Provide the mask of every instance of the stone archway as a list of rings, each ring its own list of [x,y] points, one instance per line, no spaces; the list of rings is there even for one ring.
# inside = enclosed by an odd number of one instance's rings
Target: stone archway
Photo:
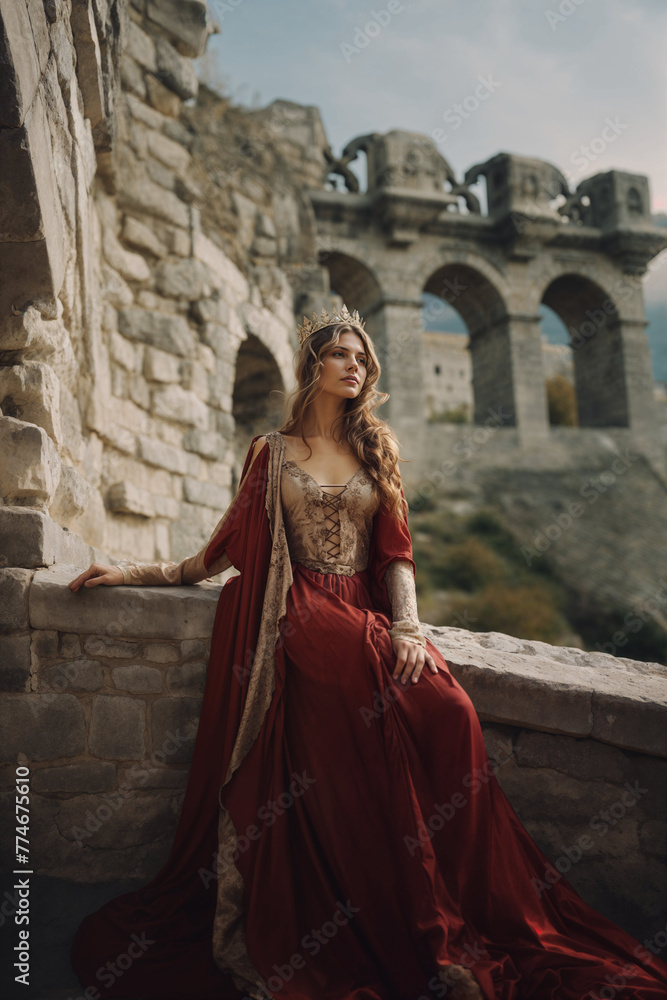
[[[639,398],[633,402],[632,395],[643,383],[650,399],[652,394],[652,378],[648,348],[644,331],[644,321],[623,321],[613,297],[589,277],[575,273],[565,273],[552,280],[542,296],[542,302],[560,317],[570,334],[579,421],[580,427],[631,427],[633,412],[644,405]],[[632,355],[636,361],[631,372],[626,367],[628,337],[632,340]]]
[[[382,300],[382,294],[380,284],[372,270],[360,260],[340,251],[320,251],[318,257],[320,262],[328,271],[330,294],[339,296],[352,312],[357,309],[365,321],[365,326],[380,356],[383,350],[382,326],[378,319],[378,313]]]
[[[232,403],[232,413],[235,425],[235,448],[239,474],[248,448],[253,437],[279,427],[282,420],[284,403],[284,385],[278,364],[270,351],[258,337],[250,333],[240,346],[237,356]]]
[[[547,410],[544,386],[538,317],[512,314],[500,289],[476,267],[460,262],[451,262],[441,266],[430,275],[424,285],[424,292],[441,298],[460,314],[469,332],[468,349],[471,355],[474,424],[482,424],[492,415],[502,426],[528,428],[534,433],[546,428]]]

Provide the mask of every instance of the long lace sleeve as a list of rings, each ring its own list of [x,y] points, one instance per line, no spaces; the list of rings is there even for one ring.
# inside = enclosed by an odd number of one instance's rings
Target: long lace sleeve
[[[391,603],[393,625],[389,632],[392,639],[399,638],[414,642],[426,647],[426,639],[422,632],[419,620],[413,566],[413,562],[406,560],[395,560],[390,563],[385,572],[384,577]]]
[[[227,513],[225,512],[204,546],[194,555],[185,558],[179,562],[165,561],[150,563],[139,563],[128,560],[121,560],[117,565],[123,574],[123,585],[191,585],[212,577],[231,567],[232,563],[224,552],[207,570],[204,560],[206,551],[218,532]]]

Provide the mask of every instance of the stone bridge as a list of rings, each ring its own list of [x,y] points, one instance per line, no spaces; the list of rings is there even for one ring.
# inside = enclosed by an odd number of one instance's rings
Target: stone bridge
[[[647,337],[641,278],[649,262],[667,246],[666,234],[651,222],[648,178],[615,170],[588,177],[573,191],[556,165],[503,152],[468,169],[461,183],[431,137],[398,130],[355,138],[329,167],[344,178],[348,190],[307,190],[316,221],[318,259],[326,273],[312,271],[297,302],[298,315],[330,289],[360,310],[385,362],[383,389],[391,394],[391,419],[405,440],[418,441],[425,425],[423,363],[424,292],[441,298],[461,314],[469,333],[475,423],[482,424],[493,414],[503,413],[505,427],[516,427],[521,442],[547,444],[549,426],[538,307],[548,305],[561,319],[570,333],[580,428],[629,428],[648,445],[656,423],[653,396],[653,375]],[[350,166],[362,151],[366,156],[367,188],[362,193]],[[488,211],[483,215],[473,184],[484,179]]]

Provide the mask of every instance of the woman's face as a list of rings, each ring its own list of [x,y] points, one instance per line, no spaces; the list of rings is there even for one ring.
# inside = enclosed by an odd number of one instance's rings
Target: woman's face
[[[350,330],[341,334],[337,345],[328,349],[322,357],[319,381],[322,392],[329,392],[341,398],[355,398],[359,395],[366,379],[368,358],[361,338]]]

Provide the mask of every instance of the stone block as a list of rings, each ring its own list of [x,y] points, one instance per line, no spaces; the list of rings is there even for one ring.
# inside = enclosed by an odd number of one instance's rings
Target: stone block
[[[157,74],[163,84],[168,88],[174,91],[181,99],[186,100],[196,97],[198,92],[198,81],[192,64],[187,58],[183,58],[165,38],[158,36],[156,40],[157,66]]]
[[[191,167],[191,160],[189,152],[180,144],[171,139],[163,133],[150,129],[147,134],[147,147],[151,154],[161,161],[164,165],[178,174],[183,174]]]
[[[125,771],[121,779],[122,785],[134,788],[159,789],[182,789],[186,787],[188,779],[188,768],[175,766],[153,766],[152,762],[146,761],[133,766]]]
[[[497,722],[579,737],[585,736],[644,753],[666,756],[665,739],[667,715],[667,698],[663,677],[643,672],[630,660],[623,660],[606,653],[590,653],[574,648],[555,647],[535,641],[526,644],[520,639],[498,633],[472,633],[462,629],[425,627],[428,635],[441,651],[453,674],[469,695],[483,721]]]
[[[44,512],[20,506],[0,505],[0,561],[6,566],[38,567],[53,564],[56,560],[66,558],[67,547],[63,538],[63,529]],[[90,548],[79,539],[78,554],[84,559],[84,552],[90,554]],[[78,537],[74,535],[72,541]]]
[[[86,659],[79,659],[72,661],[66,661],[54,664],[40,671],[40,690],[61,693],[67,690],[92,692],[98,690],[102,687],[104,676],[102,665],[97,661]]]
[[[157,440],[140,435],[138,439],[139,451],[139,457],[145,462],[181,475],[188,473],[196,475],[199,469],[199,461],[192,455],[188,455],[181,450]]]
[[[181,366],[182,362],[174,355],[152,347],[147,347],[145,352],[143,374],[149,380],[164,383],[178,383],[180,379]]]
[[[49,509],[51,517],[70,528],[76,530],[87,537],[91,543],[101,546],[104,542],[104,523],[106,515],[101,497],[98,491],[77,469],[63,462],[61,466],[61,473],[57,489]]]
[[[154,39],[148,34],[137,24],[129,18],[126,40],[127,52],[138,64],[153,73],[157,70],[156,47]]]
[[[190,233],[179,229],[171,229],[168,234],[169,240],[169,249],[172,254],[186,258],[191,256],[192,244]]]
[[[226,495],[220,487],[213,483],[205,482],[189,477],[185,477],[183,482],[184,496],[187,501],[211,508],[221,510],[223,509],[223,499]]]
[[[108,644],[96,645],[102,626],[110,637],[122,635],[159,640],[184,640],[210,637],[221,587],[216,584],[203,582],[196,585],[179,587],[115,586],[83,587],[76,593],[68,589],[67,584],[86,567],[58,564],[50,569],[37,571],[30,590],[30,620],[33,627],[50,628],[90,635],[91,644],[85,655],[105,657],[110,656]],[[119,642],[119,648],[132,647],[132,653],[116,655],[117,659],[140,659],[140,650],[136,644],[110,639],[106,642]]]
[[[121,83],[126,93],[128,92],[143,100],[146,98],[146,86],[143,72],[136,62],[125,53],[123,53],[120,62],[120,73]]]
[[[25,754],[29,760],[49,760],[76,756],[83,753],[85,744],[85,720],[82,707],[73,694],[31,693],[4,697],[0,702],[0,730],[4,734],[0,748],[1,759],[15,762],[17,754]]]
[[[205,0],[146,0],[146,16],[167,34],[182,55],[196,58],[203,55],[207,39],[212,30],[207,14],[207,6]]]
[[[223,437],[215,432],[211,431],[204,431],[194,428],[187,431],[183,438],[183,446],[187,451],[194,452],[206,458],[217,461],[222,461],[226,455],[227,447],[227,443]]]
[[[0,572],[0,632],[10,632],[28,628],[28,597],[32,574],[29,570],[20,568],[2,568]],[[4,551],[0,541],[0,550]]]
[[[116,759],[139,759],[144,756],[145,748],[146,710],[142,700],[116,695],[98,695],[93,697],[88,745],[90,753],[97,757]]]
[[[125,216],[122,234],[123,241],[140,250],[149,252],[155,257],[160,258],[166,255],[166,248],[162,242],[149,226],[129,215]]]
[[[176,195],[150,180],[147,176],[140,174],[132,174],[127,179],[118,195],[119,206],[145,215],[149,215],[165,222],[188,230],[190,223],[190,213],[188,207]]]
[[[58,632],[54,630],[33,630],[31,638],[31,650],[37,661],[44,659],[55,658],[58,654]]]
[[[30,634],[18,635],[0,635],[0,690],[7,692],[26,691],[30,676],[31,660],[30,644]]]
[[[203,693],[206,679],[207,664],[203,662],[193,662],[184,664],[179,664],[172,667],[167,671],[167,682],[169,690],[181,695],[201,697]]]
[[[593,698],[593,710],[594,716],[592,735],[596,739],[641,751],[650,749],[651,753],[667,758],[667,701],[664,680],[658,677],[650,678],[636,677],[636,691],[629,691],[630,685],[627,680],[617,691],[595,691]]]
[[[180,516],[180,509],[178,501],[174,498],[154,495],[153,499],[155,510],[155,516],[158,518],[166,518],[173,521],[177,521]],[[165,539],[164,551],[169,551],[168,534]],[[156,530],[161,527],[160,525],[156,525]],[[166,526],[162,526],[166,529]]]
[[[31,776],[31,790],[39,794],[79,794],[83,792],[89,793],[109,791],[116,786],[116,766],[110,762],[102,762],[98,763],[86,762],[53,767],[43,767],[34,771]]]
[[[0,453],[4,457],[0,467],[0,496],[6,505],[18,504],[23,506],[48,507],[53,499],[61,473],[59,456],[51,439],[43,428],[8,416],[1,416],[0,421]]]
[[[182,383],[183,388],[194,393],[200,399],[208,402],[211,392],[210,382],[208,373],[204,367],[195,360],[186,359],[182,365]]]
[[[140,488],[131,483],[124,481],[111,484],[107,492],[107,508],[114,513],[123,513],[148,518],[155,517],[155,508],[152,495],[147,491]]]
[[[21,364],[0,368],[0,409],[3,414],[42,427],[57,445],[62,445],[62,433],[60,415],[60,386],[58,378],[50,365],[37,361],[23,360]]]
[[[208,407],[195,394],[176,385],[169,385],[156,388],[153,392],[153,412],[155,416],[162,417],[172,421],[189,425],[203,429],[208,429],[209,413]]]
[[[142,346],[131,342],[114,330],[112,330],[110,338],[110,351],[112,359],[119,364],[129,372],[134,372],[139,370]],[[114,310],[114,318],[117,317]]]
[[[27,4],[3,3],[0,21],[0,61],[3,71],[0,77],[0,124],[5,127],[16,128],[22,124],[34,100],[45,64],[34,42]]]
[[[147,643],[144,650],[145,658],[152,662],[164,664],[177,662],[180,658],[180,652],[178,646],[170,644],[158,643]]]
[[[159,669],[139,664],[131,664],[114,667],[111,672],[113,684],[117,689],[136,694],[147,693],[162,693],[163,681],[162,673]]]
[[[142,283],[146,282],[151,276],[151,271],[144,257],[140,254],[126,250],[120,243],[112,231],[107,227],[103,227],[102,242],[104,255],[109,265],[127,280]]]
[[[140,649],[137,643],[118,638],[108,637],[89,636],[84,641],[85,650],[88,655],[99,656],[117,659],[130,659],[139,655]]]
[[[227,324],[229,317],[229,306],[221,299],[211,298],[207,298],[193,303],[192,310],[192,314],[195,320],[201,324],[212,323],[224,326]]]
[[[584,779],[594,780],[603,778],[620,784],[631,777],[631,765],[626,754],[612,746],[599,743],[591,739],[580,739],[526,730],[521,730],[516,739],[517,763],[519,767],[540,768],[544,767]]]
[[[159,698],[151,707],[151,730],[152,750],[151,759],[164,763],[188,763],[191,759],[198,723],[202,699],[194,698]]]
[[[184,301],[194,301],[210,295],[212,291],[209,281],[208,269],[199,262],[190,258],[174,260],[164,260],[157,267],[155,277],[157,290],[164,296]]]
[[[128,338],[146,343],[173,354],[184,357],[190,356],[194,349],[194,336],[186,320],[180,316],[151,312],[141,309],[124,309],[119,312],[119,331]]]
[[[59,651],[61,657],[69,659],[77,659],[81,654],[81,641],[79,635],[70,633],[61,635]]]
[[[116,309],[123,309],[132,305],[134,298],[132,291],[120,274],[104,262],[101,263],[102,289],[106,301]]]
[[[104,82],[100,50],[95,23],[93,6],[84,0],[73,0],[71,15],[71,24],[77,56],[76,62],[78,82],[83,96],[85,117],[89,119],[93,128],[101,122],[105,113],[105,103]]]
[[[239,269],[216,244],[201,232],[194,232],[193,237],[193,255],[210,269],[220,279],[220,286],[224,291],[225,298],[232,306],[249,299],[249,286],[247,280]]]
[[[125,787],[110,791],[105,795],[81,795],[62,802],[56,820],[57,826],[62,836],[68,840],[103,851],[114,853],[158,840],[169,826],[172,815],[172,804],[169,797],[137,791]]]
[[[147,75],[145,79],[147,98],[150,103],[157,111],[166,116],[176,117],[180,114],[182,105],[180,98],[172,90],[165,86],[155,77]]]
[[[192,640],[185,640],[180,643],[180,649],[183,660],[188,661],[196,659],[203,658],[207,655],[210,644],[198,639]]]

